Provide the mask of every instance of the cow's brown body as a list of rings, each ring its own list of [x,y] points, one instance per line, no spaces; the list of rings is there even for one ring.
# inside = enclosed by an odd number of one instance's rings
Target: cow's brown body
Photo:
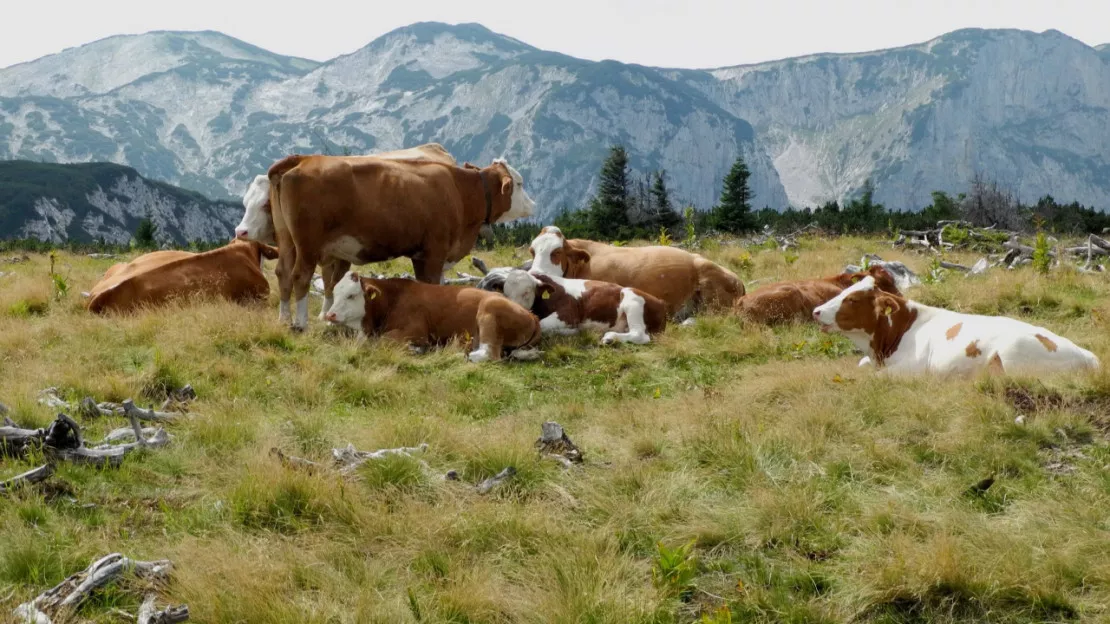
[[[732,272],[698,255],[677,248],[661,246],[621,247],[583,239],[569,239],[564,241],[564,277],[603,281],[637,289],[661,299],[666,305],[668,314],[675,315],[685,308],[727,309],[739,297],[745,294],[743,282]]]
[[[438,162],[379,159],[374,157],[291,156],[275,164],[269,172],[275,229],[281,256],[277,270],[283,303],[292,296],[303,307],[314,268],[323,258],[331,257],[357,265],[405,256],[411,258],[417,279],[429,283],[440,283],[444,266],[462,259],[472,248],[484,223],[492,223],[511,210],[514,181],[507,166],[499,162],[483,169],[457,167]],[[298,309],[297,325],[307,313]]]
[[[867,271],[843,274],[812,280],[802,280],[772,284],[748,294],[738,300],[735,306],[736,313],[753,322],[764,324],[775,324],[793,321],[808,321],[812,319],[814,309],[836,297],[847,287],[869,275],[876,279],[877,288],[888,293],[900,294],[891,274],[879,265],[874,265]]]
[[[262,299],[269,295],[269,285],[260,267],[262,257],[277,258],[277,250],[256,242],[234,241],[224,247],[204,253],[195,253],[180,251],[163,251],[146,254],[130,262],[113,265],[101,280],[90,292],[87,309],[96,313],[129,311],[140,307],[160,305],[172,299],[196,296],[220,297],[237,302]]]
[[[472,351],[486,346],[489,360],[500,360],[503,348],[515,349],[532,347],[539,342],[541,336],[538,319],[528,311],[500,294],[475,288],[428,284],[400,278],[388,279],[360,278],[365,298],[365,316],[362,320],[362,331],[368,335],[380,335],[385,338],[417,346],[439,345],[460,338],[469,339]]]
[[[628,319],[624,317],[620,308],[623,290],[627,290],[644,300],[643,317],[646,332],[651,335],[664,332],[667,320],[667,309],[662,300],[639,289],[623,287],[613,283],[590,280],[585,280],[585,288],[581,295],[574,296],[561,284],[563,280],[540,274],[533,277],[541,283],[537,290],[539,294],[535,299],[531,310],[542,320],[554,314],[566,326],[575,328],[589,327],[621,333],[629,331]]]

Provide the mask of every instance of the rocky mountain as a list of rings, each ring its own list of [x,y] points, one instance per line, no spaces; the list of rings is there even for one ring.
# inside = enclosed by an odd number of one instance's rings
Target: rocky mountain
[[[150,218],[157,227],[155,238],[159,243],[173,242],[179,245],[195,241],[229,240],[242,215],[242,204],[210,200],[200,194],[143,178],[132,168],[109,163],[55,164],[24,161],[0,161],[0,238],[31,238],[58,243],[68,240],[87,242],[102,240],[109,243],[126,244],[142,219]]]
[[[749,160],[756,206],[809,205],[848,196],[872,178],[878,199],[893,207],[911,209],[927,204],[931,190],[961,191],[976,170],[1032,201],[1044,193],[1101,207],[1110,206],[1110,49],[1092,48],[1057,32],[965,30],[906,48],[858,54],[821,55],[705,71],[652,68],[609,61],[591,62],[541,50],[473,24],[454,26],[422,22],[385,35],[361,49],[322,64],[276,55],[217,33],[161,32],[110,38],[0,71],[0,156],[53,162],[108,161],[129,165],[145,176],[223,198],[239,198],[251,177],[290,152],[365,153],[438,140],[460,159],[482,164],[503,154],[521,171],[545,221],[563,208],[581,206],[595,188],[597,172],[610,144],[624,144],[638,173],[665,167],[675,195],[704,209],[716,202],[722,178],[738,152]]]

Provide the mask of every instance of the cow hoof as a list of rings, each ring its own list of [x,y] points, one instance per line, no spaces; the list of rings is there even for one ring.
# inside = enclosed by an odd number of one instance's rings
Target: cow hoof
[[[614,344],[617,340],[617,336],[615,332],[607,332],[602,338],[601,343],[605,345],[609,345]]]
[[[427,351],[427,347],[417,346],[410,346],[409,349],[410,354],[415,355],[424,355]]]
[[[489,355],[485,351],[480,350],[469,353],[467,358],[469,362],[474,363],[481,363],[489,361]]]
[[[302,325],[292,324],[290,326],[291,332],[299,334],[305,332],[306,327]]]

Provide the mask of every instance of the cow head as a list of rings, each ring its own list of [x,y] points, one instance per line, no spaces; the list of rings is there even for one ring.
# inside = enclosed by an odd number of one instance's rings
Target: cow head
[[[858,345],[863,341],[856,338],[867,340],[876,361],[879,365],[895,351],[902,337],[917,317],[917,311],[911,308],[908,301],[900,296],[878,290],[874,276],[868,276],[844,290],[836,297],[815,309],[813,314],[823,331],[837,330],[845,333]]]
[[[496,218],[495,223],[505,223],[512,220],[531,217],[534,213],[535,203],[524,189],[524,183],[522,175],[507,163],[506,159],[500,158],[495,160],[487,169],[491,185],[491,193],[502,202],[508,202],[508,207]]]
[[[559,228],[555,226],[545,226],[530,245],[529,252],[533,259],[530,273],[550,275],[556,277],[579,278],[585,278],[590,259],[590,253],[576,248],[565,237]]]
[[[357,273],[350,271],[343,276],[335,286],[333,291],[334,301],[325,318],[327,322],[359,330],[363,329],[365,317],[376,318],[375,312],[383,303],[382,291],[369,280],[365,280],[359,277]]]
[[[875,288],[881,291],[897,295],[901,294],[891,273],[881,265],[875,264],[870,266],[867,270],[854,273],[845,273],[838,276],[834,281],[842,288],[847,288],[861,281],[868,276],[872,277],[875,281]]]
[[[535,276],[521,269],[510,270],[504,280],[503,293],[509,299],[528,310],[534,310],[537,297],[544,299],[549,298],[558,291],[557,287],[545,276]]]
[[[276,243],[276,237],[270,200],[270,185],[269,178],[265,175],[257,175],[249,185],[243,199],[245,211],[242,221],[235,229],[235,238],[272,244]]]

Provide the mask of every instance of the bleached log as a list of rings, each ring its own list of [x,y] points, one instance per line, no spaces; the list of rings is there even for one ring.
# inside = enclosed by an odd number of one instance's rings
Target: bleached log
[[[46,436],[46,429],[23,429],[8,421],[10,424],[0,428],[0,455],[20,456],[30,443],[40,441]]]
[[[989,264],[987,258],[980,258],[972,267],[968,275],[976,275],[984,273],[989,267]]]
[[[279,449],[275,447],[270,449],[270,455],[277,457],[283,466],[289,468],[305,470],[310,473],[314,473],[317,470],[323,468],[321,464],[303,458],[287,455]]]
[[[476,491],[480,494],[486,494],[499,485],[516,475],[517,471],[514,466],[508,466],[497,474],[482,481],[476,487]]]
[[[39,403],[53,409],[70,409],[70,404],[58,397],[58,388],[54,387],[49,387],[39,391]]]
[[[97,447],[97,448],[121,442],[137,440],[136,433],[132,427],[126,427],[117,429],[110,431]],[[152,436],[156,434],[158,430],[157,428],[148,427],[140,429],[143,437]]]
[[[967,273],[971,271],[971,268],[960,264],[942,261],[939,263],[942,268],[953,270],[956,270]]]
[[[160,611],[156,610],[155,604],[157,597],[153,594],[147,596],[140,608],[136,619],[138,624],[175,624],[187,621],[190,616],[187,604],[175,607],[169,607]]]
[[[132,399],[127,399],[121,405],[124,415],[130,417],[133,415],[140,420],[160,422],[166,422],[176,420],[176,414],[168,412],[158,412],[152,409],[145,410],[134,405]]]
[[[541,436],[535,441],[535,446],[544,456],[553,456],[565,459],[568,463],[579,463],[583,461],[583,455],[581,451],[571,440],[560,424],[549,420],[541,425]]]
[[[390,449],[382,449],[371,452],[358,450],[351,444],[342,449],[333,449],[332,453],[336,464],[340,467],[340,473],[349,474],[368,461],[382,459],[390,455],[403,455],[412,457],[412,453],[422,453],[428,449],[427,443],[423,443],[416,447],[402,447]]]
[[[21,605],[13,612],[19,622],[50,623],[49,615],[63,609],[74,609],[94,591],[120,579],[126,572],[142,578],[162,580],[167,577],[173,565],[167,560],[148,562],[129,559],[118,553],[113,553],[96,561],[84,570],[72,575],[53,588],[44,592],[29,602]]]
[[[56,468],[51,464],[44,465],[30,470],[0,483],[0,493],[6,493],[20,487],[44,481],[54,474]]]

